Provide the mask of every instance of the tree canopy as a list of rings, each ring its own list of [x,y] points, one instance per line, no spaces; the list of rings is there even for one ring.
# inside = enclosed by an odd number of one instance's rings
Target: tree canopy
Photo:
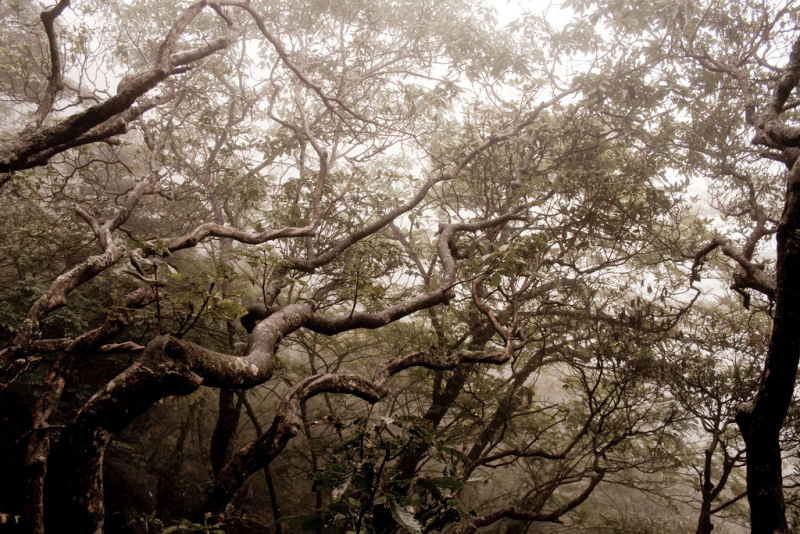
[[[568,1],[545,10],[467,0],[128,1],[41,4],[28,0],[0,4],[0,108],[7,118],[0,126],[0,362],[1,465],[0,523],[19,532],[506,532],[776,532],[798,529],[798,416],[793,400],[800,347],[800,94],[800,7],[793,2]],[[502,24],[498,11],[513,9],[514,17]]]

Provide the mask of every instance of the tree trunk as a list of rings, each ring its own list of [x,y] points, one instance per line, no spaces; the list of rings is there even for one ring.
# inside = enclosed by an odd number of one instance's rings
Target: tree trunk
[[[711,513],[711,502],[705,495],[701,504],[701,509],[696,530],[696,534],[711,534],[714,527],[711,521],[712,514]]]
[[[218,474],[230,457],[233,447],[233,440],[238,426],[242,403],[237,401],[235,391],[228,389],[220,389],[219,394],[219,411],[216,425],[213,432],[210,447],[210,456],[213,472],[215,476]]]
[[[443,418],[462,392],[465,385],[472,372],[472,368],[468,366],[459,366],[446,381],[444,389],[434,388],[432,401],[423,417],[430,425],[430,430],[436,431]],[[403,481],[410,481],[416,472],[417,466],[429,449],[425,443],[412,443],[404,451],[398,459],[394,468],[395,473],[390,484],[397,492]],[[495,333],[490,323],[475,318],[471,322],[472,340],[469,349],[482,350]]]
[[[714,487],[711,478],[711,473],[713,466],[713,454],[719,443],[719,430],[715,424],[712,440],[704,452],[704,464],[700,487],[702,498],[700,514],[698,520],[696,534],[710,534],[713,528],[711,521],[711,507],[714,496]]]
[[[103,462],[106,447],[116,434],[160,399],[170,395],[184,395],[198,389],[201,379],[172,360],[163,358],[163,348],[170,338],[163,336],[156,339],[147,346],[155,353],[155,358],[143,358],[109,383],[105,388],[86,403],[73,423],[65,430],[51,455],[45,491],[45,526],[54,532],[64,531],[64,525],[71,532],[102,534],[104,519]]]
[[[51,448],[51,435],[50,422],[57,409],[65,387],[75,364],[81,356],[98,348],[102,343],[111,339],[127,326],[131,317],[131,310],[141,308],[149,304],[155,296],[150,288],[145,286],[128,294],[120,307],[112,312],[101,326],[84,334],[68,345],[50,369],[43,389],[38,396],[33,413],[32,431],[27,446],[25,462],[25,506],[23,513],[24,531],[34,534],[44,534],[44,492],[48,461]]]
[[[273,516],[274,524],[275,534],[283,534],[282,524],[280,523],[281,515],[280,508],[277,497],[274,483],[269,463],[263,467],[263,471],[269,495],[269,498]],[[241,391],[239,396],[249,418],[255,429],[257,438],[262,436],[264,432],[259,422],[256,414],[246,397],[246,392]]]
[[[435,432],[437,428],[447,411],[453,404],[458,396],[463,390],[465,384],[471,373],[471,367],[458,367],[447,380],[446,385],[443,391],[434,395],[433,401],[423,417],[430,425],[430,430]],[[411,480],[416,472],[417,466],[429,449],[426,443],[416,442],[406,447],[396,463],[394,476],[390,486],[399,491],[399,487],[406,487],[403,483]]]
[[[32,432],[27,444],[25,460],[25,501],[22,521],[26,532],[30,534],[44,534],[44,490],[48,459],[51,448],[50,418],[57,406],[71,370],[74,359],[74,354],[62,354],[50,370],[45,385],[45,389],[41,393],[34,408],[34,419],[32,427]]]
[[[772,337],[758,391],[751,410],[743,409],[736,418],[745,440],[747,459],[747,493],[751,511],[751,533],[756,534],[788,533],[782,483],[781,454],[779,436],[793,394],[800,353],[800,257],[800,164],[798,159],[789,171],[785,208],[777,231],[777,247],[776,298]]]

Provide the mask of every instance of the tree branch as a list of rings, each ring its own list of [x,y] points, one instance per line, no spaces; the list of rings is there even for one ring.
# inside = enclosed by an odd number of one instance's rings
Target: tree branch
[[[62,76],[63,62],[54,25],[56,19],[69,4],[69,0],[60,0],[56,5],[40,14],[40,18],[43,24],[48,41],[50,60],[50,71],[45,92],[33,116],[32,122],[24,131],[30,131],[39,128],[51,110],[57,94],[63,89],[64,85]]]
[[[183,52],[173,53],[177,38],[207,3],[202,0],[192,5],[174,25],[161,45],[156,62],[150,69],[124,78],[118,86],[116,94],[105,101],[90,107],[67,118],[53,126],[23,133],[16,139],[0,145],[0,174],[34,167],[45,163],[50,157],[71,147],[94,142],[124,132],[127,127],[127,121],[124,113],[143,95],[168,77],[178,72],[183,72],[183,66],[193,63],[229,46],[234,40],[233,28],[230,28],[228,36],[213,41],[205,45]],[[89,132],[105,123],[107,127]]]
[[[503,224],[512,220],[525,220],[513,212],[488,220],[475,223],[464,223],[441,225],[437,244],[437,249],[442,266],[442,279],[438,287],[432,290],[408,299],[378,312],[368,313],[356,313],[344,315],[337,318],[326,318],[319,315],[314,315],[305,326],[311,330],[328,335],[358,328],[364,328],[375,329],[390,323],[417,311],[443,303],[447,303],[453,296],[457,266],[451,250],[453,246],[452,241],[457,232],[466,231],[475,231]]]
[[[743,254],[735,249],[731,241],[727,238],[717,237],[699,250],[695,256],[691,271],[691,281],[701,281],[700,272],[708,254],[718,248],[727,256],[734,260],[737,264],[737,270],[735,276],[735,284],[731,287],[738,290],[749,288],[760,292],[765,295],[771,300],[775,299],[776,287],[776,280],[764,273],[763,267],[754,263]]]
[[[414,366],[420,366],[432,369],[452,369],[463,362],[484,363],[504,363],[509,357],[503,353],[487,353],[462,351],[445,358],[438,357],[429,352],[416,352],[384,363],[375,373],[372,381],[355,374],[334,374],[316,375],[305,378],[284,394],[270,428],[267,432],[237,452],[220,472],[208,494],[204,507],[205,511],[215,513],[222,511],[233,496],[249,476],[270,463],[299,431],[301,427],[301,404],[320,393],[344,393],[354,395],[373,405],[389,393],[384,384],[390,376]]]
[[[514,507],[503,509],[484,516],[480,516],[474,519],[471,523],[464,531],[465,534],[469,533],[473,533],[479,528],[491,525],[503,519],[512,519],[520,521],[535,522],[544,522],[561,523],[560,517],[584,502],[591,494],[597,485],[601,482],[605,475],[606,471],[600,468],[590,480],[587,486],[580,494],[552,512],[546,513],[530,513],[518,510]]]

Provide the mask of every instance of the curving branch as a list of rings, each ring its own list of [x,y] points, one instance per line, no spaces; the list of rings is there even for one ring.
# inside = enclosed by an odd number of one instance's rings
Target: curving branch
[[[500,134],[494,135],[473,149],[453,167],[426,181],[412,198],[373,222],[337,241],[325,252],[310,259],[294,258],[289,259],[292,268],[305,272],[312,273],[318,268],[333,261],[343,252],[356,243],[388,226],[400,216],[419,205],[434,185],[443,181],[451,180],[479,154],[490,147],[513,136],[534,119],[545,106],[553,102],[549,101],[538,107],[536,112],[523,121]],[[174,251],[192,247],[207,237],[220,237],[229,238],[245,244],[261,244],[270,240],[285,237],[309,237],[314,236],[321,210],[317,196],[321,196],[321,188],[327,174],[327,151],[316,146],[321,162],[321,166],[315,191],[314,217],[310,225],[299,227],[289,227],[267,230],[257,234],[214,223],[203,223],[185,235],[171,238],[150,240],[146,245],[146,252],[152,254],[165,248],[170,251]],[[452,238],[452,233],[459,231],[475,231],[515,219],[525,220],[514,211],[494,219],[477,223],[464,223],[453,225],[446,235],[445,244]],[[446,272],[454,271],[455,263],[447,249],[442,257],[442,231],[438,247]]]
[[[187,363],[191,370],[202,378],[204,385],[234,389],[246,389],[266,382],[272,375],[275,365],[275,351],[281,339],[286,335],[302,327],[315,310],[312,302],[286,305],[255,326],[251,334],[246,354],[241,357],[219,353],[180,339],[171,337],[170,346],[172,351]]]
[[[293,386],[283,397],[278,407],[272,424],[268,430],[254,441],[237,452],[219,473],[205,501],[204,510],[214,512],[221,512],[236,492],[250,475],[268,465],[285,447],[290,440],[298,434],[302,425],[301,404],[310,398],[321,393],[348,393],[359,397],[370,403],[374,403],[384,396],[386,392],[379,389],[369,381],[357,375],[349,374],[312,375]]]
[[[123,78],[117,88],[117,93],[103,102],[90,107],[63,120],[52,126],[22,133],[18,138],[0,145],[0,174],[26,169],[45,164],[52,156],[73,147],[103,140],[126,131],[130,115],[126,113],[141,96],[172,75],[183,72],[190,66],[200,60],[228,47],[235,39],[235,27],[229,24],[229,35],[192,49],[179,52],[175,51],[178,37],[208,3],[201,0],[188,8],[184,14],[173,26],[161,45],[155,62],[149,69]]]
[[[103,533],[104,515],[104,494],[102,468],[106,448],[117,433],[158,401],[168,395],[185,395],[194,391],[201,385],[202,379],[191,371],[180,358],[180,351],[170,350],[171,339],[167,336],[159,336],[149,343],[142,355],[131,367],[110,381],[83,406],[73,422],[63,432],[51,455],[46,483],[49,487],[58,488],[58,491],[45,492],[45,510],[50,521],[66,522],[76,531],[99,534]]]
[[[326,95],[322,87],[308,78],[303,72],[291,59],[288,53],[281,43],[267,28],[263,18],[251,5],[249,1],[241,2],[224,1],[219,3],[219,5],[239,8],[248,13],[255,23],[261,33],[271,44],[282,61],[305,86],[309,88],[318,95],[326,107],[333,113],[338,115],[336,108],[333,104],[339,104],[344,109],[348,109],[337,99]],[[372,122],[367,119],[367,122]]]
[[[116,263],[124,256],[124,250],[111,241],[102,253],[90,256],[57,277],[51,284],[47,291],[36,300],[29,310],[18,329],[16,335],[10,346],[0,350],[0,367],[4,367],[10,364],[13,359],[26,353],[29,349],[33,338],[37,336],[40,322],[52,311],[67,304],[66,297],[72,290],[89,280]]]
[[[447,302],[453,297],[457,270],[454,237],[460,232],[473,232],[505,224],[514,220],[526,220],[516,209],[495,218],[477,222],[441,225],[436,246],[442,270],[440,286],[375,313],[362,313],[329,319],[317,313],[313,300],[274,307],[274,298],[280,287],[271,288],[267,305],[258,320],[249,321],[250,343],[243,357],[216,352],[174,336],[157,336],[149,342],[134,364],[110,381],[102,390],[89,399],[68,429],[59,445],[60,459],[75,457],[75,462],[57,462],[64,469],[53,480],[62,485],[68,490],[62,497],[55,496],[54,517],[69,518],[78,530],[92,532],[102,530],[102,476],[100,468],[105,450],[113,436],[158,400],[171,395],[186,395],[203,385],[231,389],[243,389],[261,385],[273,376],[277,349],[282,338],[300,328],[333,334],[356,328],[376,328],[423,309]],[[279,453],[298,428],[295,423],[302,402],[322,392],[353,394],[374,403],[386,394],[384,385],[390,376],[414,365],[434,369],[452,369],[463,363],[502,363],[508,361],[513,346],[508,343],[504,350],[489,353],[462,351],[444,358],[427,352],[415,353],[380,365],[371,380],[355,375],[326,375],[310,377],[288,392],[270,429],[258,443],[234,456],[229,465],[223,468],[209,498],[209,508],[217,510],[250,474]],[[294,268],[310,272],[340,256],[348,247],[384,228],[399,216],[419,205],[436,183],[454,178],[482,151],[519,133],[549,103],[543,103],[527,117],[481,143],[450,167],[424,183],[411,200],[337,242],[321,255],[307,259],[292,259],[277,270],[284,273]],[[314,221],[307,227],[278,229],[258,234],[252,234],[218,224],[204,224],[185,235],[165,240],[153,240],[143,248],[130,251],[129,255],[134,265],[165,247],[172,250],[190,247],[208,237],[223,237],[256,244],[277,237],[313,235]],[[108,232],[121,216],[102,223],[84,208],[80,213],[103,243],[113,243]],[[81,502],[70,502],[69,497],[86,496]]]
[[[474,350],[463,350],[447,355],[439,355],[429,350],[415,352],[389,361],[382,365],[373,375],[373,381],[377,386],[382,387],[390,377],[403,370],[413,367],[422,367],[432,370],[442,371],[454,369],[463,364],[468,363],[476,364],[481,363],[487,363],[500,365],[509,361],[510,357],[506,350],[489,352]]]
[[[735,249],[730,239],[717,237],[698,251],[695,257],[691,270],[691,281],[700,281],[700,271],[708,255],[718,248],[727,256],[736,262],[737,268],[734,274],[734,284],[730,287],[745,296],[745,302],[749,302],[749,296],[743,293],[744,289],[753,289],[767,296],[770,300],[774,300],[776,293],[776,279],[768,275],[763,271],[763,266],[756,264],[743,253]]]
[[[75,289],[117,263],[128,254],[134,266],[140,267],[143,253],[155,254],[164,247],[172,251],[192,247],[207,237],[226,237],[249,244],[260,244],[277,238],[313,235],[314,227],[288,227],[269,230],[256,234],[214,223],[204,223],[185,235],[164,240],[153,240],[145,244],[144,251],[137,249],[129,251],[113,242],[112,232],[125,223],[143,196],[156,188],[159,177],[156,173],[148,179],[140,181],[128,195],[124,204],[109,218],[101,219],[90,213],[86,207],[81,205],[75,205],[76,213],[89,225],[103,248],[103,253],[90,256],[57,277],[43,295],[36,300],[29,310],[12,343],[0,351],[0,365],[9,365],[13,359],[23,356],[32,350],[47,352],[58,350],[64,344],[49,340],[33,346],[40,322],[51,312],[67,304],[67,296]],[[203,361],[213,361],[210,356]],[[193,349],[202,352],[200,348]]]
[[[60,0],[57,4],[51,8],[42,12],[40,16],[48,41],[48,47],[50,58],[50,70],[45,91],[33,116],[31,124],[24,129],[30,131],[40,127],[45,119],[50,113],[57,95],[64,88],[63,75],[63,59],[59,48],[57,35],[55,29],[55,20],[71,2],[67,0]]]
[[[88,212],[86,207],[75,205],[76,213],[87,222],[103,248],[103,252],[88,257],[55,278],[45,293],[38,298],[30,308],[10,345],[0,351],[0,367],[8,365],[12,359],[25,355],[30,348],[30,344],[38,334],[39,323],[53,311],[67,304],[67,296],[78,287],[119,262],[126,254],[126,250],[114,242],[112,232],[127,220],[143,196],[154,188],[158,179],[158,175],[153,175],[149,179],[140,181],[131,191],[123,204],[113,216],[101,221]]]
[[[472,291],[473,303],[479,311],[489,319],[490,323],[496,332],[506,341],[507,345],[511,344],[512,335],[516,329],[516,325],[518,318],[515,311],[514,322],[511,333],[499,323],[493,311],[488,308],[482,300],[480,294],[482,290],[482,285],[483,277],[479,277],[474,280],[472,284]]]
[[[251,387],[263,383],[271,377],[274,369],[274,355],[280,339],[301,326],[303,321],[314,311],[310,303],[288,305],[255,326],[246,356],[240,357],[218,353],[169,335],[157,336],[147,346],[135,363],[110,381],[84,404],[73,423],[68,426],[53,453],[54,460],[50,462],[57,469],[47,481],[59,489],[46,509],[61,521],[68,520],[75,529],[84,532],[102,532],[104,518],[102,464],[107,446],[117,433],[161,399],[173,395],[186,395],[205,385],[234,389]],[[318,387],[310,383],[307,391],[314,395]]]
[[[264,468],[284,449],[287,444],[299,431],[302,424],[301,407],[304,402],[320,393],[337,393],[354,395],[372,404],[386,396],[388,392],[385,385],[389,377],[403,370],[417,366],[438,370],[453,369],[463,363],[485,363],[502,364],[509,360],[509,355],[504,352],[487,353],[476,351],[461,351],[446,357],[438,356],[429,351],[419,351],[386,362],[375,371],[372,381],[355,374],[326,374],[307,377],[287,391],[280,404],[269,430],[252,442],[238,451],[220,472],[208,494],[204,507],[205,512],[218,513],[223,511],[230,500],[250,475]]]
[[[800,81],[800,36],[794,42],[788,63],[784,68],[782,73],[774,87],[772,95],[760,116],[751,124],[762,131],[771,139],[788,147],[800,147],[800,128],[788,124],[780,117],[786,109],[786,103],[789,97]]]
[[[39,151],[36,156],[31,158],[26,168],[33,167],[46,164],[51,157],[72,148],[97,142],[102,142],[113,145],[120,143],[117,136],[127,132],[128,124],[149,110],[172,99],[175,94],[166,94],[147,99],[143,98],[135,104],[76,137],[65,137],[52,145]],[[0,145],[0,156],[3,149]],[[0,186],[5,182],[1,179]],[[12,176],[9,172],[6,176]]]
[[[545,513],[531,513],[520,510],[514,507],[505,508],[483,516],[480,516],[472,520],[470,525],[463,530],[464,534],[473,534],[479,528],[488,526],[504,519],[511,519],[519,521],[532,522],[544,522],[561,523],[561,516],[575,508],[581,504],[589,497],[596,487],[603,479],[606,473],[605,469],[597,469],[594,476],[591,477],[586,488],[578,495],[553,511]]]
[[[437,242],[437,250],[442,266],[442,279],[438,287],[377,312],[367,313],[351,313],[335,318],[330,318],[314,315],[305,326],[310,330],[328,335],[359,328],[375,329],[409,315],[417,311],[448,302],[453,296],[457,267],[453,252],[453,239],[457,232],[472,232],[487,228],[504,224],[512,220],[526,220],[514,211],[495,218],[474,223],[442,224]]]
[[[38,396],[33,412],[32,431],[28,440],[25,456],[25,467],[26,477],[23,519],[30,531],[39,534],[44,533],[44,489],[47,464],[51,446],[50,420],[57,409],[65,387],[75,364],[82,355],[96,350],[100,352],[138,351],[144,348],[130,342],[102,345],[107,341],[112,339],[128,326],[132,317],[131,311],[145,307],[156,298],[150,286],[143,286],[125,296],[118,307],[113,308],[102,325],[74,339],[44,340],[34,343],[35,351],[44,344],[48,350],[63,352],[51,367],[45,381],[45,386]]]
[[[165,248],[171,252],[193,247],[208,237],[228,238],[241,243],[259,245],[271,240],[287,237],[304,237],[316,235],[314,225],[299,227],[286,227],[271,229],[258,233],[252,233],[236,228],[214,223],[203,223],[184,235],[170,238],[149,240],[145,246],[145,252],[154,253]]]

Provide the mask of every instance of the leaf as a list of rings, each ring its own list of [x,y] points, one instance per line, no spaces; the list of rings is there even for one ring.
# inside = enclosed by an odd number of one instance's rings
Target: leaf
[[[333,502],[337,501],[342,497],[349,487],[353,477],[352,473],[350,476],[346,478],[344,482],[337,487],[332,491],[331,498]]]
[[[434,485],[440,488],[444,488],[451,489],[455,490],[463,488],[464,484],[461,480],[455,477],[445,476],[437,478],[432,481]]]
[[[422,534],[422,525],[414,518],[414,509],[410,506],[401,507],[396,503],[392,506],[391,513],[395,520],[407,531],[413,534]]]

